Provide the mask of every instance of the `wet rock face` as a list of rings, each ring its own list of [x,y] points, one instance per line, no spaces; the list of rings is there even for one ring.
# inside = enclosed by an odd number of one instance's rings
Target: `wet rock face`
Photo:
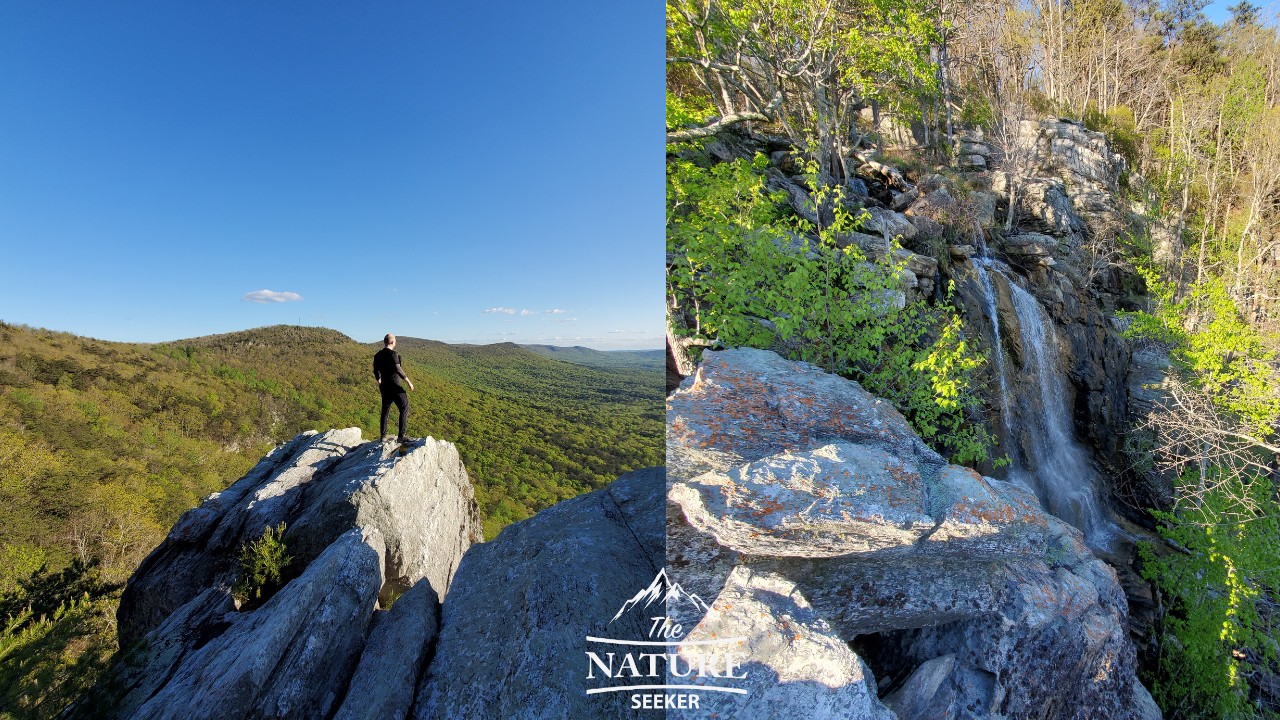
[[[873,685],[844,653],[863,635],[891,636],[896,660],[917,666],[916,673],[890,700],[903,717],[932,717],[935,709],[978,703],[1009,717],[1082,718],[1151,717],[1135,675],[1134,651],[1127,634],[1125,599],[1113,571],[1090,553],[1078,531],[1041,510],[1030,489],[948,465],[920,443],[897,412],[848,381],[761,351],[706,352],[703,365],[668,400],[668,454],[671,459],[667,558],[674,581],[715,600],[704,614],[685,618],[699,635],[728,631],[752,638],[768,637],[761,624],[803,639],[812,665],[847,668],[833,688],[852,697]],[[741,705],[719,699],[720,717],[751,717],[743,708],[765,707],[777,717],[824,712],[804,681],[798,681]],[[795,659],[764,642],[752,641],[748,667],[773,681],[793,670]],[[863,711],[870,718],[882,711],[868,697]]]
[[[1053,319],[1063,346],[1060,361],[1071,386],[1066,398],[1077,436],[1090,447],[1105,476],[1119,475],[1129,464],[1120,444],[1128,429],[1128,374],[1130,347],[1112,318],[1123,297],[1122,277],[1092,254],[1088,242],[1113,238],[1130,222],[1117,196],[1126,161],[1108,147],[1105,136],[1064,120],[1024,121],[1020,129],[1022,141],[1035,148],[1035,155],[1024,177],[1019,178],[1020,196],[1014,230],[991,244],[996,256],[1006,260]],[[967,326],[982,336],[987,350],[992,351],[990,330],[974,323],[983,320],[982,294],[962,260],[950,269],[964,303]],[[1002,172],[992,173],[992,190],[1007,196],[1011,180]],[[1016,356],[1021,348],[1009,347],[1016,334],[1001,332],[1006,351]],[[998,417],[991,426],[1001,435]],[[988,405],[999,405],[996,397]]]

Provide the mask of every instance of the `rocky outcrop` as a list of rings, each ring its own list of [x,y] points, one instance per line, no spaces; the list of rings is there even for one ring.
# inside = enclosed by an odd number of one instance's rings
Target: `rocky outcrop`
[[[444,608],[435,658],[419,684],[413,717],[419,720],[455,718],[592,718],[640,716],[629,707],[629,697],[616,693],[586,695],[590,683],[583,662],[587,636],[646,638],[647,618],[626,614],[611,620],[627,599],[650,583],[663,565],[664,536],[662,494],[666,481],[661,467],[628,474],[604,489],[563,502],[526,521],[510,526],[492,542],[475,547],[464,559]]]
[[[142,719],[208,719],[264,717],[326,717],[336,706],[364,643],[365,633],[382,580],[384,545],[382,535],[375,529],[359,528],[346,532],[309,565],[306,571],[253,613],[228,613],[199,628],[171,624],[154,634],[157,640],[180,636],[193,642],[161,657],[147,651],[133,672],[144,682],[125,696],[119,717]],[[163,685],[147,698],[141,690],[163,676]],[[225,605],[216,589],[200,598]],[[215,632],[217,636],[200,644]]]
[[[717,696],[713,708],[694,717],[804,716],[825,711],[822,699],[839,693],[868,717],[888,716],[863,665],[915,672],[900,688],[883,688],[902,717],[935,717],[929,713],[961,702],[1012,718],[1153,718],[1146,692],[1134,677],[1134,650],[1127,636],[1125,599],[1112,570],[1091,554],[1078,531],[1041,510],[1030,488],[981,476],[948,464],[919,440],[899,413],[852,382],[761,350],[708,352],[701,367],[668,400],[668,567],[674,581],[690,592],[716,598],[705,613],[685,613],[693,636],[729,632],[748,638],[748,676],[767,677],[768,695],[751,678],[746,696]],[[764,625],[809,647],[807,673],[790,653],[765,642]],[[826,694],[813,694],[814,667],[829,667]],[[869,648],[856,663],[845,654],[849,648]]]
[[[362,441],[358,428],[305,433],[275,449],[243,478],[182,516],[164,542],[140,565],[126,587],[118,614],[121,645],[128,650],[107,681],[67,715],[74,717],[166,718],[311,717],[392,717],[378,709],[408,703],[437,626],[439,605],[467,548],[483,539],[473,489],[454,445],[427,437],[401,446]],[[283,539],[292,561],[285,570],[286,585],[259,607],[240,609],[231,596],[241,546],[280,522],[288,527]],[[359,708],[342,702],[350,684],[360,692]],[[400,596],[392,613],[376,609]]]
[[[505,529],[492,543],[483,543],[472,486],[452,444],[427,438],[400,447],[361,441],[358,429],[303,434],[275,450],[244,478],[185,515],[165,542],[132,577],[121,612],[123,630],[140,635],[102,683],[65,714],[68,718],[335,718],[339,720],[425,718],[636,717],[627,697],[618,693],[587,695],[581,659],[589,635],[644,638],[646,618],[618,610],[660,572],[664,556],[663,469],[637,471],[600,490],[569,500]],[[239,544],[279,521],[289,524],[283,540],[294,560],[285,586],[256,608],[238,607],[230,592]],[[168,572],[191,584],[159,581]]]
[[[898,247],[894,251],[891,262],[902,265],[904,285],[908,290],[914,289],[920,297],[928,297],[933,294],[938,268],[938,262],[933,258]],[[850,232],[836,236],[837,247],[855,246],[863,252],[868,259],[878,262],[884,262],[890,245],[884,238],[856,232]]]
[[[1080,239],[1087,233],[1095,234],[1120,228],[1124,214],[1115,197],[1126,164],[1123,158],[1111,150],[1104,134],[1089,130],[1074,122],[1052,119],[1048,120],[1025,120],[1020,124],[1018,142],[1035,149],[1032,163],[1024,177],[1018,178],[1021,196],[1018,208],[1019,216],[1034,224],[1047,234]],[[993,177],[993,190],[1006,195],[1009,178],[1002,171]]]
[[[379,529],[385,542],[387,583],[379,588],[384,597],[401,592],[425,577],[442,597],[465,549],[483,537],[473,490],[455,446],[429,437],[398,449],[378,443],[363,443],[359,428],[302,434],[272,451],[240,480],[183,515],[163,543],[142,562],[126,586],[117,616],[121,646],[130,646],[207,587],[231,584],[240,547],[283,521],[288,528],[284,539],[299,566],[306,566],[346,530],[359,526]]]

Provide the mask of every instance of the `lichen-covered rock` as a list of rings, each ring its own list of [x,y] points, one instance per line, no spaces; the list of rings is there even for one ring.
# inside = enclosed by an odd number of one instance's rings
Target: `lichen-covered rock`
[[[711,470],[726,471],[786,450],[807,451],[838,439],[879,449],[926,467],[940,468],[947,463],[918,437],[902,415],[887,402],[868,393],[856,383],[828,373],[812,364],[788,361],[771,352],[746,348],[704,353],[702,365],[667,400],[667,473],[675,480],[686,480]]]
[[[968,561],[1042,552],[1049,536],[1048,521],[1033,495],[1024,487],[986,479],[972,471],[954,466],[920,468],[913,462],[870,447],[839,442],[801,453],[783,452],[723,473],[713,471],[673,485],[668,496],[682,508],[688,522],[724,546],[743,554],[776,557],[835,557],[861,553],[944,556],[953,554]]]
[[[1092,555],[1079,531],[1040,509],[1029,489],[950,465],[917,444],[898,414],[875,403],[858,385],[803,364],[767,357],[756,351],[709,352],[699,371],[668,399],[669,454],[678,470],[669,488],[668,560],[675,583],[705,595],[717,592],[712,608],[743,602],[742,577],[782,578],[790,598],[846,643],[871,633],[887,640],[896,661],[919,665],[948,655],[973,672],[950,683],[988,677],[998,679],[987,697],[994,715],[1073,719],[1146,717],[1134,673],[1134,651],[1127,635],[1125,599],[1113,570]],[[769,711],[775,715],[804,716],[818,706],[804,693],[783,693]],[[821,397],[827,421],[814,409]]]
[[[646,619],[628,613],[611,622],[620,607],[662,569],[664,557],[664,473],[658,468],[627,474],[604,489],[560,503],[506,529],[492,542],[474,546],[464,559],[443,608],[441,629],[434,658],[419,684],[413,716],[419,720],[454,719],[643,717],[622,693],[587,695],[588,681],[583,661],[587,636],[646,638]]]

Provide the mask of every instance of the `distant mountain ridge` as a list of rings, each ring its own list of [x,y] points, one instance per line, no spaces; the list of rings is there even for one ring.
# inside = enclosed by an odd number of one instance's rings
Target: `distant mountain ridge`
[[[663,370],[665,361],[665,349],[637,350],[617,350],[605,351],[579,346],[568,347],[564,346],[525,344],[520,347],[547,357],[575,364],[602,369],[616,369],[625,368]]]

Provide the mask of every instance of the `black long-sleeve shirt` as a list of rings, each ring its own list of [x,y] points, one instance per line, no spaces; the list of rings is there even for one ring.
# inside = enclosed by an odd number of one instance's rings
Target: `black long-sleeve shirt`
[[[387,394],[394,394],[405,391],[399,380],[403,379],[407,381],[407,377],[401,367],[401,360],[399,354],[390,348],[384,348],[375,354],[373,361],[373,372],[375,379],[379,380],[381,391]]]

